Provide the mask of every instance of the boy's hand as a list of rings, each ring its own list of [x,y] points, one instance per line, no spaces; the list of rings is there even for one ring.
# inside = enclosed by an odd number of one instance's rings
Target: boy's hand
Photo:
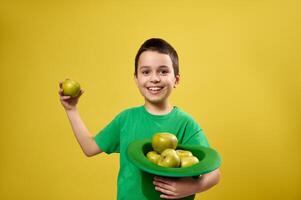
[[[184,178],[175,179],[159,177],[155,176],[154,178],[154,182],[155,188],[158,192],[161,192],[160,198],[169,199],[177,199],[189,196],[194,194],[198,192],[198,188],[197,185],[198,180],[190,177]]]
[[[68,96],[64,96],[62,86],[63,81],[60,81],[59,84],[60,89],[59,90],[60,99],[61,103],[65,109],[66,110],[72,110],[76,109],[76,106],[78,102],[79,98],[84,92],[81,88],[79,95],[75,97]]]

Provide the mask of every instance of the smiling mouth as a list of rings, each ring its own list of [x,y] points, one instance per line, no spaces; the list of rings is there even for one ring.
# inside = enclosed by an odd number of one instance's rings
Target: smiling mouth
[[[147,87],[148,91],[150,91],[152,93],[157,93],[161,91],[164,87],[160,87],[156,86],[154,87]]]

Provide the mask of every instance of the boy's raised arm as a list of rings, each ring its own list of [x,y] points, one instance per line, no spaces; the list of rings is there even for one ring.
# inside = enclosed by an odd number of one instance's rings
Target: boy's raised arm
[[[66,110],[67,115],[71,124],[73,132],[77,140],[86,156],[90,157],[95,155],[101,153],[102,151],[98,146],[95,141],[92,135],[90,134],[82,120],[79,113],[77,109],[73,109],[75,110]]]
[[[85,155],[89,157],[93,156],[102,152],[102,151],[98,146],[95,141],[93,137],[89,132],[81,118],[76,106],[80,97],[83,93],[83,90],[80,90],[80,94],[76,97],[64,96],[62,86],[62,82],[60,82],[60,91],[59,89],[60,100],[62,105],[65,109],[67,115],[71,124],[73,132]]]

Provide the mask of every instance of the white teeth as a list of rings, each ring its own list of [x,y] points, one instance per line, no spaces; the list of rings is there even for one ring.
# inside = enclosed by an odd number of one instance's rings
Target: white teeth
[[[154,91],[157,91],[163,89],[160,87],[151,87],[147,89]]]

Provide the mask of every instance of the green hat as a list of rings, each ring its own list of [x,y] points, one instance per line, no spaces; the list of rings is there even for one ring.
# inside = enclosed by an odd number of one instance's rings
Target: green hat
[[[177,149],[187,150],[192,152],[193,155],[199,159],[199,163],[189,167],[183,168],[168,168],[159,166],[149,161],[146,156],[148,152],[153,150],[150,139],[141,140],[135,141],[130,144],[127,149],[127,155],[130,162],[135,166],[141,170],[148,173],[155,175],[169,177],[186,177],[197,176],[208,173],[218,168],[221,163],[221,159],[218,153],[214,149],[198,145],[184,145],[178,144]]]

